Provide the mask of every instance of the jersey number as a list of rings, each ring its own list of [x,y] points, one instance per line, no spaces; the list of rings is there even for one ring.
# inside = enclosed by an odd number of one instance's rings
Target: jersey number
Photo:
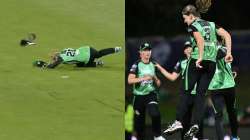
[[[205,33],[204,40],[206,41],[210,41],[210,35],[211,31],[209,27],[205,27],[204,29]]]
[[[68,56],[74,57],[75,55],[75,50],[71,49],[67,49],[69,50],[66,50],[65,54]]]

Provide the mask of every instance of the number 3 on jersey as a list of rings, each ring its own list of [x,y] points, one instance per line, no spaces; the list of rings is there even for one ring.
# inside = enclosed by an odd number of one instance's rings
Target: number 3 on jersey
[[[211,31],[209,26],[205,26],[204,29],[205,33],[204,40],[206,41],[210,41],[210,35]]]

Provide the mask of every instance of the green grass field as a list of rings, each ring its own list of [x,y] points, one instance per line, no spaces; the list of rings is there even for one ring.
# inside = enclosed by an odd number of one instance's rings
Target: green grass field
[[[105,63],[104,67],[98,68],[78,68],[68,65],[61,65],[57,68],[52,70],[46,70],[33,67],[32,62],[37,59],[49,61],[49,53],[53,50],[58,50],[69,47],[76,48],[84,44],[91,45],[97,49],[124,45],[124,1],[110,0],[101,1],[99,0],[25,0],[21,1],[17,0],[3,0],[0,6],[0,16],[1,20],[0,25],[1,46],[0,57],[1,59],[0,72],[0,140],[86,140],[90,139],[105,140],[120,140],[124,138],[123,133],[124,85],[124,52],[108,56],[103,58]],[[31,32],[37,33],[37,46],[23,48],[19,46],[19,40]],[[62,78],[67,75],[69,78]]]

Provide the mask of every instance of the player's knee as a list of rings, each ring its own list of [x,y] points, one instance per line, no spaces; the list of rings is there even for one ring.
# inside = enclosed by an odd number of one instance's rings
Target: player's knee
[[[151,107],[148,111],[149,111],[149,115],[154,118],[160,117],[160,112],[157,106],[153,106],[155,107]]]
[[[160,112],[159,111],[155,111],[151,113],[151,117],[156,118],[160,117]]]

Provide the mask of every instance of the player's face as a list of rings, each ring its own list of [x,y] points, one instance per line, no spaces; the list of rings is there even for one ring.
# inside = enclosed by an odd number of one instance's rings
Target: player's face
[[[184,23],[188,25],[189,25],[194,21],[194,17],[191,13],[190,15],[183,15]]]
[[[184,53],[186,56],[190,56],[192,52],[192,48],[191,47],[187,47],[184,51]]]
[[[141,58],[144,59],[150,59],[151,55],[151,50],[144,50],[140,52]]]

